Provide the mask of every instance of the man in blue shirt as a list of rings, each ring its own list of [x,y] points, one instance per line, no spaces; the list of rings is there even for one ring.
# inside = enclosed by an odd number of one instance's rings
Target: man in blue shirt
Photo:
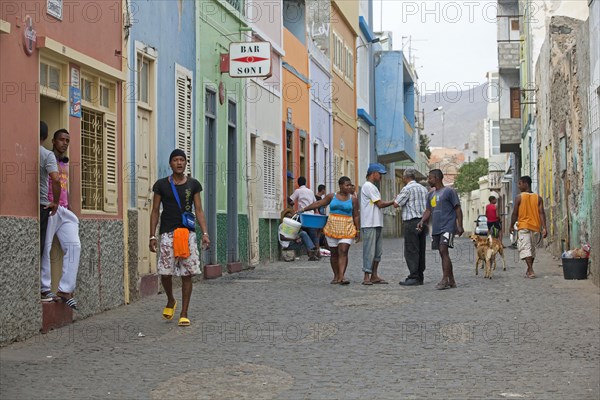
[[[428,182],[434,190],[428,193],[427,202],[427,208],[423,216],[417,226],[417,230],[422,230],[425,222],[432,216],[432,250],[438,250],[442,260],[443,276],[441,281],[436,285],[436,289],[443,290],[456,287],[456,283],[453,275],[453,266],[449,254],[449,248],[453,248],[453,240],[456,233],[459,237],[464,233],[463,224],[463,217],[458,196],[454,189],[443,185],[443,172],[437,168],[429,172]]]

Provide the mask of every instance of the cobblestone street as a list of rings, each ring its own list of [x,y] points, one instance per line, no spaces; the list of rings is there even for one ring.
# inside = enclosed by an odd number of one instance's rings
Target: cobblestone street
[[[536,263],[537,280],[524,279],[525,265],[518,262],[516,250],[506,249],[507,272],[500,261],[491,281],[474,274],[474,247],[468,239],[459,239],[452,253],[458,288],[444,291],[433,290],[441,275],[440,259],[428,250],[424,286],[406,288],[397,284],[408,275],[400,239],[386,239],[380,272],[390,285],[361,286],[361,244],[351,246],[348,278],[353,282],[348,286],[330,285],[331,273],[327,257],[319,262],[308,262],[306,256],[293,263],[279,262],[195,285],[190,312],[192,326],[182,329],[160,317],[166,301],[162,294],[77,322],[70,326],[1,349],[0,397],[4,400],[44,398],[161,399],[487,399],[517,398],[538,399],[598,399],[600,395],[600,295],[591,281],[565,281],[559,263],[541,250]]]

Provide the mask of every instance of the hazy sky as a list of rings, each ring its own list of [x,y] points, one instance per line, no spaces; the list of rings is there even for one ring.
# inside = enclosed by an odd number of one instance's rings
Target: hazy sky
[[[497,46],[496,39],[497,33],[496,22],[497,8],[495,0],[470,1],[432,0],[411,1],[397,0],[373,0],[373,31],[393,31],[393,50],[401,50],[403,45],[408,58],[408,38],[402,39],[402,36],[412,36],[412,53],[419,77],[419,86],[422,94],[447,90],[451,91],[460,89],[465,90],[475,82],[482,83],[486,81],[485,75],[487,71],[497,69]]]

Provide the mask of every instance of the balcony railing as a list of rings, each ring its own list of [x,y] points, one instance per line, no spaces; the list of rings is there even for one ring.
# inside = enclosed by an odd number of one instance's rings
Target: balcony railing
[[[224,0],[243,15],[243,0]]]

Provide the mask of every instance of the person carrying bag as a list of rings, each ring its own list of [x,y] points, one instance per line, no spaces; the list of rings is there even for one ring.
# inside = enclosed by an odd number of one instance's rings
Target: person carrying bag
[[[189,231],[195,231],[195,216],[190,212],[184,211],[181,206],[181,202],[173,181],[172,175],[169,179],[174,196],[181,212],[182,222],[185,228],[178,228],[174,230],[173,239],[173,245],[174,257],[179,258],[187,258],[190,256],[189,241]]]
[[[193,287],[192,280],[193,276],[201,274],[201,264],[195,225],[197,220],[200,233],[202,248],[208,251],[210,243],[205,216],[202,207],[201,196],[202,186],[195,178],[185,175],[187,160],[186,153],[180,149],[174,149],[169,158],[169,165],[173,171],[172,175],[157,180],[152,187],[153,195],[150,219],[150,231],[149,248],[151,252],[158,253],[157,271],[161,278],[161,282],[167,297],[167,303],[161,314],[164,319],[170,320],[174,318],[177,302],[173,294],[172,276],[181,277],[182,285],[181,299],[182,303],[178,326],[189,326],[188,309]],[[160,218],[159,237],[155,236]]]

